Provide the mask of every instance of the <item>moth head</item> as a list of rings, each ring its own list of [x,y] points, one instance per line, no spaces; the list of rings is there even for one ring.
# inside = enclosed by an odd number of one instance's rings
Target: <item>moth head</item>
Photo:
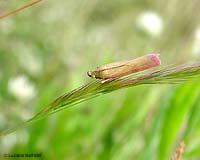
[[[88,71],[87,74],[89,77],[96,78],[96,75],[94,71]]]

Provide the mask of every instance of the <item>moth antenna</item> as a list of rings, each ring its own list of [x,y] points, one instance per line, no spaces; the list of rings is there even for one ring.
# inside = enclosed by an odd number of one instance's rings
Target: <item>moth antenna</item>
[[[0,19],[2,19],[12,15],[23,10],[32,6],[37,3],[41,2],[43,0],[35,0],[23,6],[13,10],[9,12],[2,15],[0,15]]]

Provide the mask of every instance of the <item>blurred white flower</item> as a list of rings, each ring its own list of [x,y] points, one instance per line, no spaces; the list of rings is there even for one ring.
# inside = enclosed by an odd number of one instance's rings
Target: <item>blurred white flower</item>
[[[5,34],[9,34],[15,30],[15,26],[12,20],[13,19],[6,18],[0,23],[0,27],[1,33]]]
[[[163,29],[163,21],[161,17],[156,13],[148,11],[149,12],[145,12],[140,15],[139,16],[137,20],[137,22],[140,28],[144,30],[148,33],[152,35],[152,36],[156,36],[160,34],[161,34],[161,33]]]
[[[11,94],[20,100],[24,101],[29,100],[35,96],[36,92],[36,90],[33,84],[34,83],[31,83],[25,75],[23,75],[13,78],[11,78],[8,83],[8,89]]]
[[[25,108],[19,111],[21,112],[19,113],[21,118],[25,121],[29,119],[34,116],[34,111],[32,109],[28,108]]]
[[[192,50],[193,48],[193,55],[199,57],[200,55],[200,28],[199,28],[195,31],[194,36],[194,42]]]
[[[9,152],[14,146],[17,142],[17,137],[16,133],[11,133],[13,134],[10,134],[2,138],[2,140],[0,144],[1,144],[0,147],[2,150],[2,151],[7,152]]]
[[[20,131],[7,135],[1,139],[3,140],[1,142],[0,140],[0,145],[1,151],[8,153],[15,145],[21,143],[21,144],[25,144],[27,143],[29,139],[29,135],[27,131],[23,130],[20,130]]]
[[[35,54],[39,52],[38,48],[31,44],[21,43],[22,42],[17,42],[15,46],[14,51],[15,53],[19,63],[21,67],[22,67],[30,74],[34,76],[37,76],[41,74],[43,70],[43,64],[41,58]]]
[[[24,54],[18,54],[19,58],[19,60],[21,64],[24,68],[25,69],[31,74],[34,75],[40,75],[42,71],[42,64],[40,59],[38,58],[33,54],[28,53],[30,51],[27,51],[28,52]],[[26,52],[26,48],[24,51],[25,52]]]

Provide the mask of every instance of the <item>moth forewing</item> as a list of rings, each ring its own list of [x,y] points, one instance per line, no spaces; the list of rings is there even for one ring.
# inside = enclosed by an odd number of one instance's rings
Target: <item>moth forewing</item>
[[[125,65],[120,65],[120,66],[107,69],[105,69],[98,72],[101,72],[102,78],[102,79],[106,79],[117,78],[123,76],[122,74],[124,74],[126,72],[131,70],[131,66],[129,65],[127,65],[123,64]]]
[[[97,70],[102,70],[111,69],[115,68],[120,67],[127,64],[130,60],[125,60],[127,61],[120,61],[108,64],[98,67],[97,66]]]
[[[92,71],[88,72],[88,76],[99,79],[105,79],[103,80],[109,79],[118,78],[126,75],[144,70],[160,65],[161,62],[159,58],[159,54],[148,54],[143,56],[132,60],[122,61],[112,63],[108,64],[98,67],[97,68],[95,71]]]

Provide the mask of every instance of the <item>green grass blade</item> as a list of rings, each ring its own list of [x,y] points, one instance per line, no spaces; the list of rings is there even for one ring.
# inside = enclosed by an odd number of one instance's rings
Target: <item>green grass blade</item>
[[[186,82],[190,80],[197,80],[200,76],[200,63],[195,63],[197,64],[178,66],[179,67],[168,68],[141,75],[142,76],[135,77],[129,76],[124,78],[120,78],[116,79],[103,83],[99,80],[96,80],[85,85],[72,91],[61,96],[56,99],[33,117],[27,121],[21,124],[17,125],[17,127],[12,128],[1,133],[0,136],[8,134],[18,129],[26,126],[35,121],[48,116],[49,115],[74,105],[103,94],[111,92],[120,89],[134,86],[144,84],[168,84],[181,83]]]
[[[176,143],[176,145],[180,143],[177,139],[181,132],[181,128],[184,123],[185,119],[191,108],[193,106],[197,99],[199,93],[200,85],[195,83],[192,84],[182,85],[178,87],[175,91],[175,94],[170,101],[170,102],[167,107],[167,109],[164,116],[164,121],[162,125],[162,129],[160,135],[161,139],[160,139],[158,159],[163,160],[172,155],[171,150],[174,146]]]

